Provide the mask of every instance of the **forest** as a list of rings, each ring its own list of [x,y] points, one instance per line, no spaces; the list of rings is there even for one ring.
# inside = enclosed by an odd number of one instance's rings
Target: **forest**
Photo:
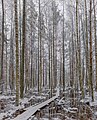
[[[1,0],[0,3],[0,120],[97,120],[97,18],[97,0]]]

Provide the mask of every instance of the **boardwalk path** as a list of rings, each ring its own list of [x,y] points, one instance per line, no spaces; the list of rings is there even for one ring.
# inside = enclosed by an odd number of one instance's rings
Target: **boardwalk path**
[[[56,96],[53,97],[35,106],[34,107],[30,106],[27,111],[26,111],[19,115],[15,118],[13,119],[16,120],[26,120],[30,118],[28,117],[31,117],[34,113],[35,115],[35,111],[36,112],[40,109],[44,107],[53,101],[57,98],[58,98],[59,94],[59,89],[57,89]]]

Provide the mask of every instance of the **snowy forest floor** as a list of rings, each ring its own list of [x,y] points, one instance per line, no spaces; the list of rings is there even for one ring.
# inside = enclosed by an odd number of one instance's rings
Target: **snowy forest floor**
[[[86,95],[84,100],[82,99],[81,98],[80,92],[77,92],[77,94],[75,98],[74,99],[70,98],[70,93],[69,89],[65,92],[64,97],[63,97],[62,93],[61,96],[60,96],[48,105],[37,111],[34,115],[30,116],[29,115],[29,120],[97,120],[97,94],[96,92],[94,93],[95,97],[95,101],[93,102],[91,102],[91,100],[88,94]],[[27,111],[30,106],[35,106],[49,99],[49,90],[45,89],[42,92],[42,93],[40,96],[36,90],[32,91],[30,89],[29,93],[25,94],[24,99],[19,101],[21,102],[20,103],[18,107],[15,106],[15,95],[9,95],[11,94],[5,95],[0,95],[0,120],[10,120],[15,118],[19,115],[26,111]],[[71,104],[72,100],[74,101],[75,105],[71,107]],[[56,92],[56,90],[55,89],[54,92],[54,96]]]

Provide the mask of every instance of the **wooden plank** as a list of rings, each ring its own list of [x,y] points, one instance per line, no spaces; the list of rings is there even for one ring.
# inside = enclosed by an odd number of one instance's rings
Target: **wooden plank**
[[[19,115],[15,118],[13,119],[16,120],[26,120],[30,118],[28,117],[30,117],[34,114],[36,113],[34,112],[38,112],[36,111],[44,107],[56,99],[59,95],[59,90],[57,90],[56,96],[53,97],[35,106],[34,107],[32,106],[29,107],[28,110],[23,113]]]

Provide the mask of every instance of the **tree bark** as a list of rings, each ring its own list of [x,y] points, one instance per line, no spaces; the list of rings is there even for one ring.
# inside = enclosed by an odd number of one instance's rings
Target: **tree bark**
[[[22,63],[21,68],[21,73],[20,86],[20,98],[23,98],[24,96],[24,58],[25,50],[25,46],[26,32],[25,26],[26,22],[25,20],[26,16],[26,9],[25,11],[26,7],[26,0],[24,0],[23,5],[23,16],[22,20],[23,18],[22,23],[22,54],[21,56],[22,58],[21,57],[22,61],[21,65]]]
[[[18,17],[17,4],[17,0],[14,0],[14,4],[15,8],[14,6],[15,10],[15,34],[16,48],[16,105],[19,105],[19,56],[18,52],[19,54],[18,40]]]

